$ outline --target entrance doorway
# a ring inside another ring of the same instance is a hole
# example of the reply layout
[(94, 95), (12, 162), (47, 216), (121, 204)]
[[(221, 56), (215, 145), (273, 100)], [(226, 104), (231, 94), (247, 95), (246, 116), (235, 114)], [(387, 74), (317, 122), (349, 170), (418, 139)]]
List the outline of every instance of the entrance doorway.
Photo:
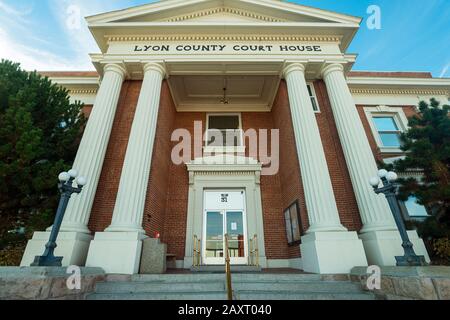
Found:
[(224, 190), (204, 191), (204, 220), (202, 252), (204, 265), (225, 265), (225, 235), (228, 235), (230, 263), (234, 265), (248, 265), (247, 232), (247, 220), (245, 206), (245, 191), (241, 190)]

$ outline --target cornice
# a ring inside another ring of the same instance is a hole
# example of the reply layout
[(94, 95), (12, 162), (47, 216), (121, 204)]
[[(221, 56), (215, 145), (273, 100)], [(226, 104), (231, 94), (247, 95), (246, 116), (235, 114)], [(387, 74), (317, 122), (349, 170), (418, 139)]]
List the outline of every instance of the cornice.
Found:
[(68, 89), (70, 94), (97, 94), (98, 90), (99, 89)]
[(379, 88), (350, 88), (351, 94), (388, 94), (395, 95), (399, 94), (418, 95), (443, 95), (450, 96), (450, 91), (445, 90), (423, 89), (399, 89)]
[(256, 35), (241, 35), (235, 34), (237, 35), (134, 35), (124, 36), (120, 35), (116, 36), (105, 36), (108, 42), (146, 41), (293, 41), (316, 42), (335, 42), (340, 43), (342, 37), (334, 36), (302, 36)]
[(218, 175), (225, 176), (235, 176), (240, 175), (251, 176), (255, 175), (255, 172), (258, 172), (258, 169), (255, 169), (251, 171), (208, 171), (204, 170), (200, 171), (191, 171), (195, 173), (195, 175), (209, 175), (214, 176)]
[(218, 7), (204, 10), (182, 15), (172, 17), (169, 19), (164, 19), (161, 21), (168, 22), (178, 22), (196, 18), (207, 16), (219, 13), (227, 13), (234, 14), (245, 17), (259, 20), (267, 22), (288, 22), (288, 20), (284, 19), (277, 18), (270, 16), (247, 11), (240, 9), (236, 8), (224, 7)]

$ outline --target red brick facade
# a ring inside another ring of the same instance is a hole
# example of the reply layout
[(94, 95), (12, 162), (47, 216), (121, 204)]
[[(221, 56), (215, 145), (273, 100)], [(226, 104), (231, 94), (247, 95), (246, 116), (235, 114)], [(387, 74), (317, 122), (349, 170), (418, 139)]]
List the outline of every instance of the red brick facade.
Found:
[(97, 190), (90, 218), (89, 227), (92, 232), (101, 232), (110, 225), (118, 188), (130, 132), (141, 87), (142, 81), (125, 81), (122, 88), (112, 129)]
[[(163, 242), (167, 243), (169, 253), (176, 254), (178, 260), (182, 260), (185, 254), (186, 226), (189, 182), (186, 166), (173, 164), (171, 160), (171, 151), (176, 142), (170, 142), (173, 129), (184, 128), (193, 133), (195, 121), (202, 121), (204, 129), (206, 122), (206, 113), (197, 112), (187, 113), (177, 113), (166, 81), (162, 87), (161, 98), (151, 170), (147, 193), (143, 224), (148, 236), (154, 237), (155, 233), (160, 233)], [(296, 258), (300, 256), (299, 245), (288, 247), (283, 211), (295, 201), (299, 203), (303, 233), (309, 228), (303, 189), (292, 124), (286, 83), (282, 81), (271, 112), (242, 113), (242, 121), (243, 129), (280, 129), (280, 168), (278, 174), (271, 176), (263, 176), (261, 180), (261, 189), (266, 251), (267, 259), (281, 259)], [(126, 81), (123, 86), (103, 167), (91, 215), (89, 227), (92, 232), (100, 232), (110, 225), (129, 136), (142, 81)], [(316, 81), (314, 85), (321, 111), (316, 116), (342, 224), (353, 232), (361, 229), (361, 221), (357, 205), (324, 82)], [(377, 148), (362, 107), (358, 106), (359, 111), (374, 154), (378, 155)], [(415, 111), (412, 107), (404, 107), (405, 113), (409, 116)]]

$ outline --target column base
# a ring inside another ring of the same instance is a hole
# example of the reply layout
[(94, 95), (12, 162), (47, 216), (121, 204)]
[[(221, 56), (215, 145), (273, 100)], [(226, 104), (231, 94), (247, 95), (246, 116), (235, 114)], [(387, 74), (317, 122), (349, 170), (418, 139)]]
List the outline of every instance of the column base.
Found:
[(142, 248), (142, 240), (146, 238), (146, 235), (139, 232), (100, 232), (95, 234), (95, 237), (90, 246), (87, 259), (86, 266), (91, 267), (99, 267), (104, 269), (107, 274), (125, 274), (129, 275), (138, 274), (139, 270)]
[(305, 235), (302, 239), (301, 250), (302, 255), (303, 271), (318, 274), (348, 274), (354, 266), (368, 266), (367, 261), (362, 241), (358, 237), (357, 232), (317, 232)]
[[(93, 238), (90, 234), (75, 232), (60, 232), (56, 241), (57, 245), (55, 252), (55, 256), (63, 256), (62, 265), (64, 267), (73, 265), (80, 266), (80, 267), (85, 265), (90, 243)], [(36, 256), (41, 256), (44, 252), (45, 246), (49, 240), (50, 232), (35, 232), (32, 239), (28, 241), (20, 266), (30, 266), (34, 261)]]
[[(370, 265), (387, 266), (396, 266), (396, 261), (395, 256), (404, 256), (404, 251), (401, 245), (402, 241), (398, 231), (374, 231), (360, 234), (359, 237), (363, 242), (368, 261)], [(427, 263), (430, 263), (430, 259), (422, 239), (418, 235), (414, 229), (413, 231), (408, 231), (408, 235), (413, 245), (413, 248), (416, 254), (424, 256)]]

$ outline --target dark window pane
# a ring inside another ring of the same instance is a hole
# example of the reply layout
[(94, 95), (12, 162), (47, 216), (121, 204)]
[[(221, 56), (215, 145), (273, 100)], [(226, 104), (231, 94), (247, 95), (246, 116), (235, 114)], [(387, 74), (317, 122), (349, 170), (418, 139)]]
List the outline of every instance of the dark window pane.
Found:
[(382, 141), (384, 147), (400, 147), (401, 145), (400, 138), (399, 134), (395, 133), (380, 133), (380, 137)]
[(209, 119), (209, 128), (207, 129), (217, 129), (221, 130), (222, 129), (239, 129), (239, 116), (210, 116)]
[(316, 100), (314, 97), (311, 97), (311, 101), (313, 106), (313, 110), (316, 111), (318, 111), (318, 108)]
[(398, 128), (393, 118), (394, 117), (374, 117), (373, 119), (375, 124), (378, 131), (398, 131)]
[(313, 97), (313, 93), (312, 90), (311, 85), (307, 85), (308, 90), (310, 98), (311, 97)]

